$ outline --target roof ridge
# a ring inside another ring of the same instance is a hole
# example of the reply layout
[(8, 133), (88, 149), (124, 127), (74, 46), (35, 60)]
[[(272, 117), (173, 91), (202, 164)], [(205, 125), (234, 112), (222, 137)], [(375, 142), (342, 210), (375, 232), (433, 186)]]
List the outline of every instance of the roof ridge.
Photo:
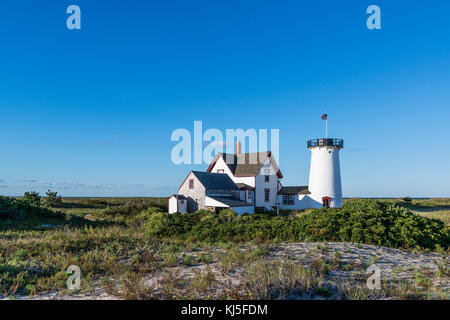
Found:
[[(282, 178), (283, 177), (279, 168), (276, 160), (271, 150), (257, 152), (234, 154), (236, 153), (229, 153), (221, 152), (217, 153), (207, 170), (209, 172), (211, 172), (218, 159), (221, 158), (223, 159), (234, 177), (254, 176), (258, 175), (262, 167), (267, 160), (269, 160), (277, 174), (278, 178)], [(257, 161), (253, 161), (254, 158)]]
[(229, 190), (240, 190), (233, 181), (228, 175), (224, 173), (197, 171), (192, 170), (191, 173), (196, 176), (200, 183), (207, 189), (215, 189), (220, 190), (218, 189)]
[(195, 173), (206, 174), (221, 175), (225, 174), (226, 175), (225, 173), (213, 172), (203, 171), (195, 170), (191, 170), (192, 173), (197, 174)]
[(218, 154), (222, 154), (223, 156), (223, 154), (238, 155), (253, 154), (264, 153), (268, 154), (273, 152), (271, 150), (267, 150), (267, 151), (250, 152), (245, 152), (247, 153), (243, 152), (238, 154), (234, 153), (219, 152)]

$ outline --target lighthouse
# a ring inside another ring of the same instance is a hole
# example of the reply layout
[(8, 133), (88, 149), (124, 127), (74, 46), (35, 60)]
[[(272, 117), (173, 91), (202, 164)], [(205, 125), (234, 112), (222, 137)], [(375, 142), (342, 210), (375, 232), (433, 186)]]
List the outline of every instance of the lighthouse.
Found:
[(322, 138), (307, 141), (307, 146), (311, 153), (311, 158), (309, 180), (309, 184), (308, 188), (310, 193), (310, 197), (320, 206), (327, 207), (342, 207), (342, 190), (340, 170), (339, 151), (343, 148), (344, 142), (342, 139), (328, 138)]

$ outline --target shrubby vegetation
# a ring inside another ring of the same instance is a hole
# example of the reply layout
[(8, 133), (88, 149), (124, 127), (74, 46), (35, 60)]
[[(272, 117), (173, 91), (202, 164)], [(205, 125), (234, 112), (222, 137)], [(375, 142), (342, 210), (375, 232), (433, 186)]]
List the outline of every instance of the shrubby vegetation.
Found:
[(23, 198), (24, 202), (28, 203), (28, 204), (36, 206), (40, 206), (41, 198), (41, 197), (38, 192), (34, 191), (30, 191), (32, 192), (25, 192)]
[(342, 208), (336, 209), (321, 209), (306, 213), (298, 217), (278, 217), (265, 214), (255, 214), (238, 216), (232, 211), (224, 210), (217, 214), (206, 211), (199, 211), (193, 214), (170, 214), (159, 212), (151, 215), (147, 224), (148, 233), (152, 237), (173, 237), (198, 241), (218, 242), (223, 241), (248, 241), (257, 239), (266, 240), (295, 241), (342, 241), (408, 248), (418, 247), (434, 250), (437, 246), (448, 249), (450, 241), (450, 230), (441, 220), (429, 219), (416, 215), (406, 208), (397, 205), (375, 200), (356, 200), (346, 202)]
[(159, 199), (142, 199), (136, 198), (138, 199), (131, 199), (120, 205), (116, 206), (107, 206), (106, 210), (103, 212), (103, 216), (128, 218), (135, 215), (143, 213), (146, 210), (150, 208), (156, 208), (167, 211), (167, 201), (163, 202)]
[(21, 220), (25, 218), (30, 217), (53, 218), (62, 217), (62, 216), (48, 209), (44, 208), (39, 208), (38, 206), (30, 204), (30, 199), (18, 199), (0, 196), (0, 218), (4, 219)]
[(413, 199), (407, 196), (407, 197), (402, 198), (403, 201), (408, 204), (411, 204)]
[(437, 246), (448, 248), (450, 241), (450, 230), (441, 220), (429, 219), (416, 215), (406, 208), (381, 201), (369, 200), (356, 200), (347, 202), (341, 209), (322, 209), (299, 218), (300, 226), (300, 234), (304, 233), (312, 240), (347, 241), (395, 247), (416, 247), (433, 249)]
[(92, 225), (92, 223), (74, 215), (70, 215), (60, 212), (40, 207), (35, 203), (30, 204), (30, 200), (26, 198), (18, 199), (8, 197), (0, 196), (0, 230), (19, 230), (40, 229), (48, 225), (52, 226), (75, 225), (79, 226)]
[[(335, 209), (306, 210), (302, 212), (282, 212), (281, 216), (270, 213), (239, 216), (227, 209), (217, 214), (206, 211), (199, 211), (193, 214), (167, 214), (167, 199), (141, 198), (64, 199), (53, 207), (39, 206), (36, 193), (31, 192), (22, 198), (0, 197), (0, 295), (29, 294), (54, 290), (63, 291), (68, 277), (66, 270), (69, 265), (76, 264), (83, 270), (82, 290), (88, 291), (100, 284), (106, 285), (110, 279), (122, 289), (118, 296), (129, 298), (158, 298), (151, 289), (142, 287), (146, 276), (155, 272), (161, 272), (163, 290), (160, 294), (165, 298), (174, 298), (177, 285), (177, 273), (170, 268), (214, 263), (227, 271), (237, 267), (246, 269), (246, 289), (225, 288), (222, 298), (251, 299), (261, 297), (270, 298), (283, 296), (295, 288), (308, 292), (316, 290), (318, 294), (327, 295), (327, 291), (321, 287), (320, 280), (330, 267), (341, 268), (338, 260), (344, 252), (325, 259), (321, 255), (328, 250), (318, 248), (320, 254), (309, 269), (295, 263), (267, 263), (264, 258), (270, 251), (271, 246), (280, 241), (345, 241), (408, 248), (440, 249), (443, 255), (448, 255), (449, 229), (441, 221), (420, 217), (409, 210), (419, 201), (414, 199), (410, 205), (401, 201), (347, 200), (343, 208)], [(183, 293), (183, 297), (194, 298), (209, 296), (209, 292), (197, 295), (214, 282), (214, 276), (206, 269), (204, 274), (197, 274), (188, 283), (184, 277), (179, 278), (180, 287), (196, 291)], [(443, 279), (448, 276), (448, 266), (443, 264), (438, 274)], [(356, 261), (342, 265), (342, 269), (352, 268)], [(438, 200), (439, 206), (445, 206), (445, 200)], [(427, 200), (421, 200), (421, 205), (427, 205)]]
[(62, 204), (62, 199), (61, 195), (58, 195), (58, 192), (53, 192), (55, 191), (48, 190), (46, 193), (47, 198), (44, 198), (44, 204), (50, 207), (56, 207)]

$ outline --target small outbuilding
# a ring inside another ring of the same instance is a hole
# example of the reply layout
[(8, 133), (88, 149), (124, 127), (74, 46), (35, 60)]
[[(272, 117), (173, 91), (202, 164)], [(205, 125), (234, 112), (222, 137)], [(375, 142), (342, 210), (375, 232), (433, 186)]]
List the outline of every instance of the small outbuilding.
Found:
[(168, 213), (173, 213), (178, 212), (183, 213), (187, 213), (187, 198), (182, 195), (171, 195), (173, 196), (169, 197), (168, 204)]

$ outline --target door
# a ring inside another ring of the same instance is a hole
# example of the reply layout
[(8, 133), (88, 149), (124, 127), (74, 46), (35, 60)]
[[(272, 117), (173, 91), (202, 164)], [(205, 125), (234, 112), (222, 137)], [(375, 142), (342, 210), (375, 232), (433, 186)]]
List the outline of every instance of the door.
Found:
[(330, 207), (331, 199), (330, 197), (323, 197), (322, 200), (323, 206), (324, 208), (328, 208)]

